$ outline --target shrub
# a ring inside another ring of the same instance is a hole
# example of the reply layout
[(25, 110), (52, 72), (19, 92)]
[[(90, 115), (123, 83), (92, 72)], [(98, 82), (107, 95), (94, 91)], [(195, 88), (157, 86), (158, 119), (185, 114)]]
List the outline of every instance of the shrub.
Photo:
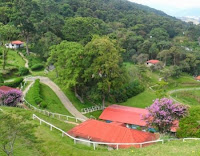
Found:
[(31, 69), (33, 71), (41, 70), (44, 69), (44, 65), (42, 64), (36, 64), (32, 66)]
[(20, 67), (19, 70), (19, 76), (23, 76), (28, 74), (29, 72), (28, 68), (24, 67)]
[(193, 107), (189, 109), (189, 115), (181, 119), (179, 123), (179, 128), (177, 132), (177, 137), (195, 137), (200, 138), (200, 113), (199, 113), (200, 111), (200, 107), (199, 106), (197, 107)]
[(13, 87), (14, 88), (19, 87), (19, 85), (23, 82), (23, 78), (19, 77), (20, 78), (17, 78), (10, 82), (2, 83), (0, 85), (2, 86), (5, 85), (3, 86)]
[(43, 108), (47, 108), (47, 104), (43, 101), (40, 106)]
[(17, 104), (18, 103), (21, 101), (22, 93), (20, 90), (14, 89), (12, 90), (11, 90), (7, 92), (1, 91), (0, 94), (0, 98), (3, 105), (10, 106), (14, 106), (14, 108)]

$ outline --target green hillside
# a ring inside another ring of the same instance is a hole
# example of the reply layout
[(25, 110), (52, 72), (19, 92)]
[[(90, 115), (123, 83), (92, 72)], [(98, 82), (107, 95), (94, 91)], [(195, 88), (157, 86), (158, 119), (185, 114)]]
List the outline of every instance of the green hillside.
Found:
[[(30, 119), (35, 112), (23, 110), (18, 108), (11, 108), (1, 107), (3, 110), (5, 112), (23, 116), (27, 118), (31, 123), (37, 126), (34, 131), (35, 139), (30, 140), (26, 138), (17, 138), (14, 150), (14, 155), (19, 156), (32, 155), (37, 156), (44, 155), (46, 156), (51, 154), (52, 155), (62, 156), (69, 155), (83, 155), (94, 156), (107, 155), (111, 156), (115, 155), (119, 156), (140, 155), (142, 156), (147, 155), (151, 156), (152, 154), (156, 156), (166, 156), (171, 155), (173, 156), (178, 155), (189, 156), (193, 155), (195, 156), (200, 154), (199, 145), (200, 147), (200, 142), (196, 140), (183, 142), (184, 141), (175, 141), (167, 142), (163, 144), (157, 144), (140, 149), (134, 149), (132, 148), (128, 149), (124, 149), (109, 151), (104, 147), (99, 147), (94, 152), (93, 147), (88, 147), (84, 145), (78, 144), (74, 145), (74, 141), (66, 137), (62, 137), (60, 133), (56, 130), (50, 131), (49, 127), (43, 123), (40, 127), (39, 121)], [(38, 116), (48, 122), (49, 122), (66, 131), (75, 126), (73, 125), (67, 124), (61, 121), (41, 115), (36, 113)], [(0, 151), (1, 156), (5, 155)], [(29, 142), (29, 144), (26, 143)]]

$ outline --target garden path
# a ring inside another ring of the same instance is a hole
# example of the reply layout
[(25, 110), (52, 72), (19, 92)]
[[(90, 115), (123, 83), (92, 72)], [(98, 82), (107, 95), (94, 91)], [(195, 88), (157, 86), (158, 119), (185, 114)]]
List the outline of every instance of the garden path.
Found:
[(19, 52), (20, 56), (24, 59), (25, 63), (25, 67), (28, 68), (29, 68), (28, 61), (23, 54), (24, 53)]

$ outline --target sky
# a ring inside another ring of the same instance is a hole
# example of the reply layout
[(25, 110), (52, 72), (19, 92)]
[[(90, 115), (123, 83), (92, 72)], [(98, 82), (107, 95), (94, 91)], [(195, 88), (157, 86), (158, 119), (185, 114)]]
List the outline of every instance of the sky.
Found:
[(164, 11), (166, 13), (173, 16), (178, 12), (185, 10), (191, 9), (194, 8), (200, 8), (200, 0), (128, 0), (130, 1), (145, 5), (146, 5), (153, 8)]

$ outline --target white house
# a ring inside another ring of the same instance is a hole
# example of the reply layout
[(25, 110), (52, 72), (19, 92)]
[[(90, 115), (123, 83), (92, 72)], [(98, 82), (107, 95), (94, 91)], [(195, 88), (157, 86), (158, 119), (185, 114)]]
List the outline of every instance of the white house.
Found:
[(19, 40), (15, 40), (17, 41), (13, 41), (10, 43), (5, 44), (6, 48), (14, 49), (18, 49), (19, 48), (24, 47), (24, 42), (23, 42)]
[(153, 65), (155, 65), (161, 61), (158, 60), (150, 60), (146, 62), (146, 65), (149, 67)]

